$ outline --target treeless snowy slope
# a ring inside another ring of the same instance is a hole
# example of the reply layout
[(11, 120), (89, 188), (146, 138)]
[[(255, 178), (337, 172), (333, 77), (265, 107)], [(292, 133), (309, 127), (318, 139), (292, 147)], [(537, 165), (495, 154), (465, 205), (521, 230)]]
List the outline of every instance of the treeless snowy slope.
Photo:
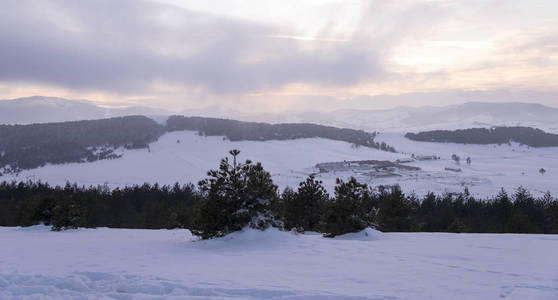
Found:
[(0, 228), (2, 243), (0, 250), (0, 299), (73, 299), (78, 298), (101, 299), (520, 299), (556, 299), (558, 295), (558, 261), (554, 258), (558, 248), (558, 237), (547, 235), (407, 233), (380, 233), (372, 230), (335, 239), (327, 239), (317, 235), (300, 235), (274, 230), (240, 232), (218, 240), (194, 241), (188, 230), (169, 230), (83, 229), (60, 232), (50, 232), (48, 227), (37, 226), (28, 228)]

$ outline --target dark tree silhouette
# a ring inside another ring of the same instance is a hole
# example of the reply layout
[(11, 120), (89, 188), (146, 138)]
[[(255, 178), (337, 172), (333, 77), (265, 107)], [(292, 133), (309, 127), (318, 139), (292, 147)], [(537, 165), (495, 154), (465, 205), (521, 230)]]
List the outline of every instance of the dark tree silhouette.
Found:
[(460, 163), (460, 157), (455, 154), (452, 154), (451, 158), (455, 161), (455, 163), (459, 165)]
[(203, 198), (196, 207), (196, 212), (191, 227), (192, 233), (204, 239), (223, 236), (231, 232), (237, 231), (247, 226), (260, 229), (264, 229), (271, 225), (273, 218), (271, 210), (273, 202), (277, 199), (277, 187), (273, 183), (270, 174), (264, 170), (260, 163), (253, 164), (249, 159), (244, 163), (237, 163), (236, 159), (241, 151), (235, 149), (228, 152), (234, 157), (232, 166), (227, 158), (222, 159), (218, 169), (208, 171), (208, 177), (198, 183)]

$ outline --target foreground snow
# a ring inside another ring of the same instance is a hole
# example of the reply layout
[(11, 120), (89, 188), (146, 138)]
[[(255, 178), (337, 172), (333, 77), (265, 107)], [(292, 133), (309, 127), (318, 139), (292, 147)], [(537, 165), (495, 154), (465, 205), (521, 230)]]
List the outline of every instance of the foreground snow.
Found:
[(558, 236), (504, 234), (381, 233), (372, 230), (328, 240), (316, 234), (299, 235), (271, 230), (265, 232), (251, 231), (236, 233), (221, 239), (206, 241), (196, 241), (187, 230), (170, 230), (85, 229), (51, 233), (47, 227), (37, 226), (28, 228), (0, 228), (2, 243), (0, 250), (0, 299), (39, 298), (61, 299), (65, 298), (124, 299), (502, 299), (556, 299), (558, 295)]

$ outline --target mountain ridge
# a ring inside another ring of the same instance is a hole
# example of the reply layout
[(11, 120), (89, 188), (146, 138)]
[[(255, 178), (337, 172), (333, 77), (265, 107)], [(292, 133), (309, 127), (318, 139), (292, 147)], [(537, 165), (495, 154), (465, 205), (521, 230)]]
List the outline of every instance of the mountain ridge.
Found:
[(14, 99), (0, 100), (0, 124), (27, 124), (46, 123), (89, 120), (137, 115), (142, 115), (153, 116), (170, 113), (165, 110), (139, 106), (117, 107), (111, 108), (107, 107), (103, 107), (89, 100), (73, 100), (57, 97), (35, 96)]
[(558, 108), (536, 103), (518, 102), (493, 102), (473, 101), (443, 106), (422, 106), (418, 107), (400, 106), (390, 109), (341, 109), (327, 112), (313, 111), (256, 114), (252, 112), (238, 112), (213, 108), (201, 109), (187, 109), (177, 112), (172, 112), (165, 109), (138, 106), (120, 107), (102, 107), (92, 101), (84, 100), (71, 100), (53, 97), (34, 96), (0, 101), (0, 124), (23, 124), (88, 120), (134, 115), (145, 115), (159, 122), (171, 115), (182, 115), (231, 119), (254, 122), (276, 123), (309, 123), (369, 131), (404, 132), (421, 130), (452, 129), (460, 129), (476, 127), (509, 126), (521, 126), (534, 127), (551, 132), (558, 132)]

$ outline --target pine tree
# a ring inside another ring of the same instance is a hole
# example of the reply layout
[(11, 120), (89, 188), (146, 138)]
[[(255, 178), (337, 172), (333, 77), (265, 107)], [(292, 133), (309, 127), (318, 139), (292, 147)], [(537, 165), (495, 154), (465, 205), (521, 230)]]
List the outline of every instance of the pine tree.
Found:
[(243, 193), (244, 201), (242, 204), (242, 209), (247, 209), (250, 220), (250, 227), (262, 230), (272, 225), (275, 225), (277, 221), (273, 213), (274, 203), (278, 202), (277, 186), (273, 184), (273, 183), (270, 173), (266, 171), (260, 163), (253, 164), (248, 161), (247, 162), (242, 169), (245, 179), (245, 188)]
[(533, 232), (534, 228), (529, 216), (534, 206), (534, 199), (528, 191), (521, 186), (515, 191), (514, 196), (513, 209), (508, 224), (508, 230), (511, 232), (520, 233), (524, 233)]
[(83, 225), (84, 218), (85, 214), (85, 206), (72, 199), (72, 196), (64, 195), (57, 199), (56, 198), (56, 203), (53, 209), (52, 222), (52, 231), (58, 231), (70, 229), (76, 229)]
[(28, 226), (35, 225), (41, 222), (46, 225), (50, 225), (54, 211), (54, 209), (56, 202), (54, 198), (50, 196), (33, 195), (26, 201), (23, 209), (23, 213), (21, 223), (22, 226)]
[(412, 212), (418, 205), (405, 196), (398, 185), (394, 185), (388, 190), (381, 191), (381, 196), (382, 200), (379, 207), (379, 229), (382, 231), (409, 231), (413, 228), (412, 221)]
[(283, 193), (284, 213), (284, 226), (288, 231), (295, 227), (299, 232), (308, 231), (318, 231), (322, 212), (325, 204), (329, 199), (329, 195), (323, 186), (321, 181), (315, 179), (314, 175), (310, 175), (305, 181), (300, 183), (297, 193), (291, 190), (287, 190)]
[(552, 197), (549, 192), (548, 202), (545, 205), (549, 213), (551, 220), (551, 227), (549, 231), (549, 233), (554, 234), (558, 234), (558, 199)]
[(512, 213), (513, 205), (509, 198), (508, 194), (502, 187), (500, 191), (494, 201), (494, 205), (497, 211), (497, 216), (498, 228), (499, 232), (508, 232), (508, 227), (509, 219)]
[(371, 198), (371, 194), (367, 185), (360, 183), (352, 176), (347, 183), (338, 178), (336, 181), (335, 197), (326, 203), (322, 220), (323, 224), (322, 231), (325, 237), (332, 237), (343, 234), (353, 232), (357, 232), (367, 227), (373, 225), (376, 211), (374, 210), (367, 211), (364, 204), (369, 203)]
[(231, 165), (228, 158), (222, 159), (218, 169), (207, 171), (209, 177), (199, 182), (199, 188), (203, 199), (196, 205), (195, 214), (191, 229), (192, 233), (204, 239), (223, 236), (231, 232), (240, 230), (246, 226), (263, 229), (272, 224), (274, 220), (271, 208), (277, 198), (277, 187), (273, 183), (270, 174), (264, 170), (260, 163), (254, 164), (249, 160), (244, 163), (237, 163), (237, 157), (240, 151), (232, 149), (229, 153), (234, 157)]
[(454, 220), (446, 230), (447, 232), (458, 233), (466, 232), (467, 230), (467, 228), (460, 218), (455, 218)]

